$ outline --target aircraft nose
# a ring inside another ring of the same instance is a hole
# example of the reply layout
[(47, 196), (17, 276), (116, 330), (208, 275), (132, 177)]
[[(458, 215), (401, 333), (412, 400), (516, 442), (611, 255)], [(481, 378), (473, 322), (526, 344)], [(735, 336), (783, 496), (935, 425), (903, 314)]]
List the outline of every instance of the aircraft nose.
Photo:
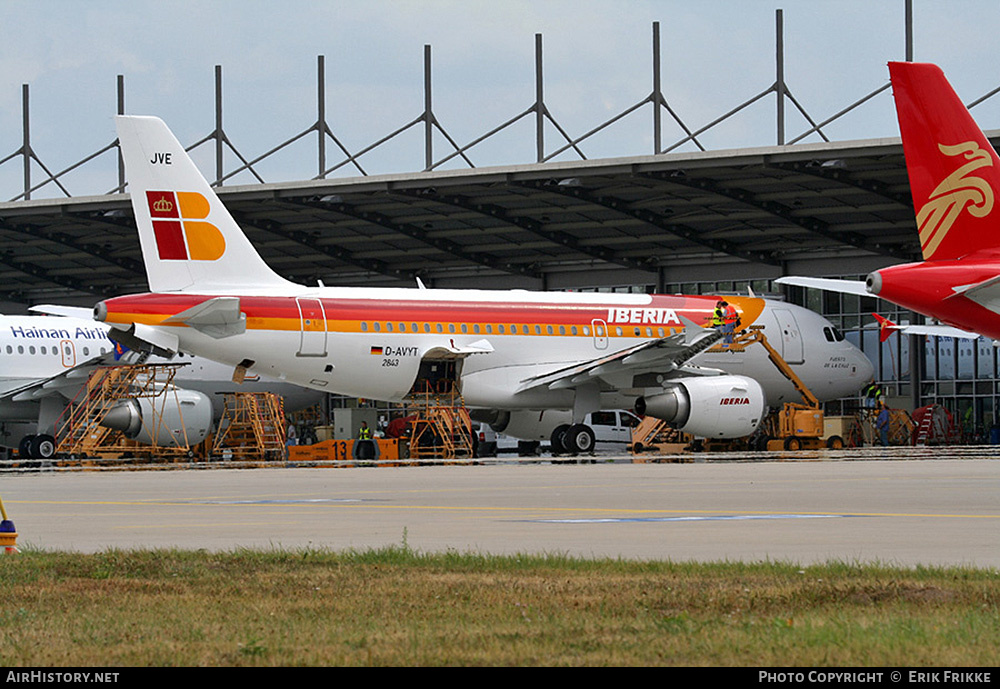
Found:
[(857, 371), (856, 376), (861, 381), (866, 382), (870, 380), (874, 377), (874, 366), (867, 356), (860, 350), (856, 348), (855, 353)]

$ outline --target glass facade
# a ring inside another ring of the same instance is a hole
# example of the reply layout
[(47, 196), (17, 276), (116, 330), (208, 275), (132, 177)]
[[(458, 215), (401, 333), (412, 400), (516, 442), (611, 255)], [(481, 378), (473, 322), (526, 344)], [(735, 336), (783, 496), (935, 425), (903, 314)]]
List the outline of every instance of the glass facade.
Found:
[[(910, 366), (917, 365), (919, 405), (936, 403), (944, 406), (961, 426), (967, 437), (989, 439), (991, 427), (1000, 423), (997, 413), (997, 399), (1000, 395), (996, 348), (990, 339), (964, 340), (947, 337), (917, 337), (893, 333), (882, 343), (874, 312), (900, 325), (924, 321), (911, 312), (873, 297), (840, 294), (821, 290), (774, 285), (770, 279), (666, 283), (662, 292), (669, 294), (747, 294), (749, 287), (755, 295), (782, 298), (820, 313), (842, 332), (846, 339), (863, 351), (873, 363), (876, 377), (891, 405), (912, 411), (914, 394)], [(860, 396), (826, 404), (826, 411), (831, 414), (847, 414), (857, 410)], [(599, 289), (611, 292), (655, 292), (653, 284)], [(845, 276), (845, 279), (864, 280), (864, 275)], [(919, 350), (911, 353), (911, 347)]]

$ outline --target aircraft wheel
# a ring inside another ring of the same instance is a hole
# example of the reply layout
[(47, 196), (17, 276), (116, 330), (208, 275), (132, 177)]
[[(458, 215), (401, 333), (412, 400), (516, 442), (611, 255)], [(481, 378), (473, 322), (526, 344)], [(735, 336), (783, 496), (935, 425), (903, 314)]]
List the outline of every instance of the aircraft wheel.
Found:
[(801, 442), (799, 438), (795, 437), (787, 437), (784, 442), (784, 448), (787, 450), (791, 450), (793, 451), (801, 449)]
[(570, 425), (564, 424), (558, 426), (554, 429), (550, 438), (552, 455), (558, 455), (570, 451), (566, 442), (567, 438), (567, 434), (570, 429)]
[(30, 450), (32, 458), (41, 459), (51, 459), (55, 453), (55, 439), (51, 436), (46, 434), (42, 434), (33, 437), (30, 444)]
[(843, 438), (839, 436), (834, 435), (829, 437), (827, 441), (827, 448), (832, 449), (843, 449), (845, 445)]
[(574, 424), (566, 432), (563, 442), (567, 450), (574, 453), (589, 453), (593, 451), (595, 443), (595, 435), (593, 430), (588, 426), (584, 424)]
[(22, 438), (19, 444), (18, 451), (18, 456), (21, 458), (31, 458), (31, 444), (35, 437), (34, 435), (27, 435)]

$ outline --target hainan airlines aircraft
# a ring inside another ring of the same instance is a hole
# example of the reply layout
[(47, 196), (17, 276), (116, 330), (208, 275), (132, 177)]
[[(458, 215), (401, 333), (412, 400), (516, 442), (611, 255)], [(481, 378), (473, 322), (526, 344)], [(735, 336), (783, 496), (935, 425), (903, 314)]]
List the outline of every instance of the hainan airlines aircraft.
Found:
[(996, 193), (1000, 188), (1000, 158), (937, 66), (932, 64), (889, 62), (889, 67), (924, 261), (888, 267), (869, 274), (865, 282), (787, 276), (774, 282), (869, 296), (875, 296), (933, 318), (947, 326), (891, 326), (907, 333), (974, 338), (980, 334), (1000, 341), (1000, 224), (993, 212)]
[[(109, 327), (89, 319), (55, 316), (0, 316), (0, 421), (23, 457), (50, 458), (55, 452), (54, 426), (70, 401), (97, 367), (134, 362), (137, 352), (126, 352), (123, 358), (115, 354), (115, 343), (108, 338)], [(123, 402), (109, 413), (106, 424), (142, 442), (144, 431), (156, 426), (162, 434), (178, 433), (193, 444), (204, 439), (221, 413), (222, 397), (216, 393), (235, 390), (231, 380), (231, 369), (203, 358), (181, 355), (171, 361), (181, 364), (174, 379), (176, 403), (159, 404), (165, 423), (150, 423), (149, 399)], [(319, 393), (276, 381), (257, 381), (255, 376), (252, 389), (273, 391), (284, 396), (289, 409), (303, 408), (318, 401)], [(80, 311), (89, 316), (89, 310), (64, 307), (47, 307), (67, 312)], [(159, 444), (170, 444), (170, 439), (165, 436), (156, 438)], [(178, 417), (167, 419), (178, 407), (183, 411)], [(163, 359), (152, 358), (148, 363), (164, 363)], [(14, 426), (21, 431), (14, 436)]]
[[(116, 120), (151, 293), (110, 298), (95, 307), (95, 317), (115, 327), (114, 338), (133, 344), (148, 343), (161, 352), (188, 351), (235, 366), (237, 377), (248, 369), (317, 389), (359, 397), (395, 401), (443, 376), (459, 382), (463, 401), (508, 434), (529, 440), (550, 432), (564, 451), (588, 451), (594, 443), (593, 431), (582, 422), (586, 414), (604, 408), (634, 407), (700, 437), (739, 437), (751, 433), (762, 420), (767, 405), (798, 398), (791, 384), (770, 364), (762, 347), (739, 352), (707, 351), (722, 335), (698, 326), (710, 321), (716, 297), (385, 288), (309, 287), (288, 282), (268, 268), (165, 124), (155, 117), (121, 117)], [(819, 398), (830, 399), (854, 393), (871, 377), (872, 364), (819, 315), (792, 305), (750, 297), (730, 297), (744, 327), (758, 323)]]

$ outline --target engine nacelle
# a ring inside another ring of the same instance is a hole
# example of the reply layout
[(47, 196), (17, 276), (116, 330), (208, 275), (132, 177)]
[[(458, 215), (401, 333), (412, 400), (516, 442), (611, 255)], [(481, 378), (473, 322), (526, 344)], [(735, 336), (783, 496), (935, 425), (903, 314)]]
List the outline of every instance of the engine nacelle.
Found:
[(686, 378), (675, 381), (661, 394), (636, 399), (634, 410), (640, 415), (647, 415), (666, 421), (681, 431), (705, 438), (734, 438), (748, 435), (756, 429), (764, 417), (766, 409), (765, 395), (759, 382), (745, 376), (723, 375)]
[(100, 425), (122, 432), (129, 438), (144, 444), (166, 446), (194, 445), (204, 440), (212, 428), (213, 417), (211, 401), (205, 394), (197, 391), (181, 389), (168, 389), (156, 396), (124, 400), (115, 405), (105, 416)]

